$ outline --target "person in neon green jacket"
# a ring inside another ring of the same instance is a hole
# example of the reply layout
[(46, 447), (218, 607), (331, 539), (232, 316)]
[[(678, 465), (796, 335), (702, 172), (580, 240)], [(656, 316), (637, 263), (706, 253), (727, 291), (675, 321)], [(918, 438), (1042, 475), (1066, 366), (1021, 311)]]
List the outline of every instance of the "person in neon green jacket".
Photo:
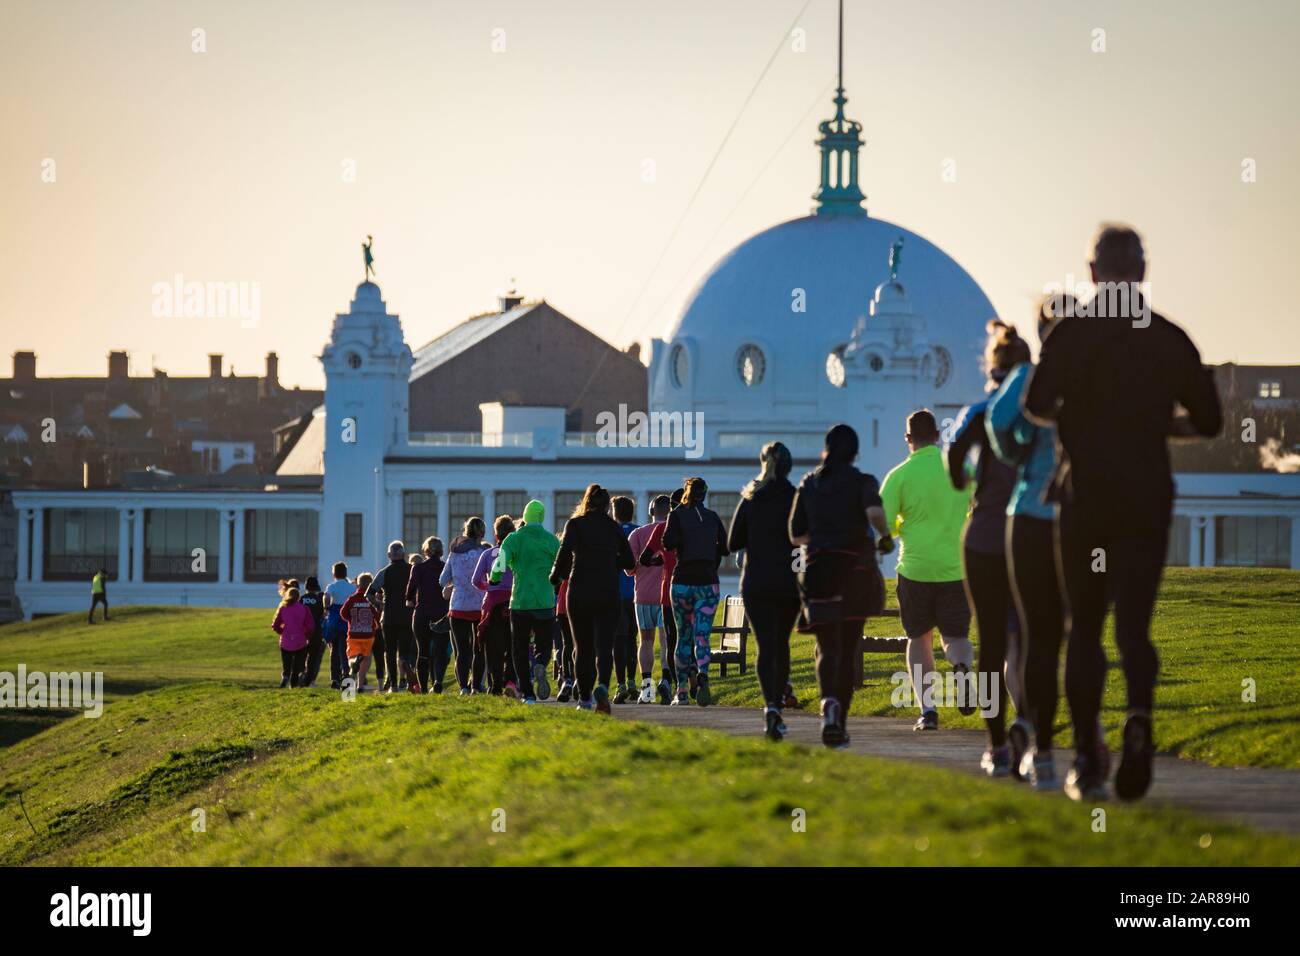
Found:
[[(531, 500), (524, 508), (524, 524), (503, 539), (489, 577), (490, 582), (498, 583), (507, 569), (514, 573), (510, 610), (513, 660), (522, 698), (526, 704), (549, 698), (548, 665), (552, 654), (555, 623), (556, 594), (549, 578), (560, 543), (558, 538), (544, 527), (545, 507), (539, 500)], [(529, 660), (530, 639), (536, 649), (531, 666)]]

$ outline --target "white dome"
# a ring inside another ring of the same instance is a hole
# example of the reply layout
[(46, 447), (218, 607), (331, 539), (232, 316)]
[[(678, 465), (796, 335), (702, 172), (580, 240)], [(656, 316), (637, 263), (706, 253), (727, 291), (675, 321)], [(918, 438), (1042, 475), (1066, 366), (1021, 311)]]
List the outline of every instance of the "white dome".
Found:
[[(814, 432), (848, 415), (846, 390), (832, 385), (827, 375), (827, 355), (848, 343), (857, 323), (864, 322), (859, 341), (885, 337), (868, 312), (879, 286), (887, 301), (903, 296), (913, 315), (922, 323), (928, 348), (947, 350), (922, 366), (926, 370), (951, 368), (950, 374), (932, 374), (934, 405), (955, 408), (980, 396), (984, 380), (980, 365), (985, 323), (996, 314), (986, 295), (960, 265), (930, 241), (890, 222), (861, 215), (812, 215), (782, 223), (752, 237), (723, 258), (700, 282), (652, 365), (651, 408), (702, 411), (710, 427), (782, 426)], [(889, 247), (902, 236), (903, 243), (897, 292), (889, 281)]]

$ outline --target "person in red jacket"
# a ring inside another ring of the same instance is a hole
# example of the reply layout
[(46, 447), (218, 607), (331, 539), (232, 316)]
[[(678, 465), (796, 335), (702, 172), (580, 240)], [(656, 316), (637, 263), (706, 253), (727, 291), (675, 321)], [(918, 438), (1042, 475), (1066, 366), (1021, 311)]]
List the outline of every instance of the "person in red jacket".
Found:
[(374, 578), (369, 574), (361, 574), (357, 580), (357, 590), (344, 603), (339, 614), (348, 625), (347, 651), (354, 688), (359, 691), (365, 689), (364, 684), (375, 641), (375, 635), (378, 627), (379, 611), (366, 595)]
[[(677, 559), (675, 551), (664, 549), (662, 543), (663, 534), (666, 527), (666, 521), (660, 521), (638, 557), (638, 564), (648, 567), (662, 566), (663, 574), (660, 595), (660, 601), (666, 637), (665, 643), (666, 657), (663, 663), (661, 680), (658, 689), (660, 705), (668, 705), (672, 698), (672, 690), (676, 685), (675, 651), (677, 634), (671, 599), (671, 580)], [(679, 488), (670, 495), (670, 511), (679, 508), (684, 494), (684, 488)]]
[(298, 588), (288, 588), (284, 600), (278, 609), (272, 624), (272, 630), (278, 635), (282, 661), (282, 676), (280, 688), (301, 686), (305, 684), (304, 669), (309, 641), (315, 630), (315, 620), (310, 610), (301, 603)]

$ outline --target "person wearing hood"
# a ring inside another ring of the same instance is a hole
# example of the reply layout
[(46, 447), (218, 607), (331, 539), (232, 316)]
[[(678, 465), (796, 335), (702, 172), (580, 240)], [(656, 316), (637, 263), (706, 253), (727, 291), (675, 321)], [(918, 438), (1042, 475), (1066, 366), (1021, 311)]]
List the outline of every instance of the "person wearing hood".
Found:
[[(979, 636), (978, 669), (983, 684), (995, 710), (983, 712), (990, 743), (981, 760), (981, 767), (990, 777), (1020, 776), (1019, 766), (1028, 746), (1028, 727), (1019, 674), (1022, 660), (1018, 640), (1007, 639), (1012, 631), (1013, 607), (1006, 557), (1006, 514), (1015, 481), (1015, 470), (998, 459), (992, 449), (985, 429), (989, 403), (987, 398), (962, 408), (945, 458), (952, 487), (963, 491), (973, 477), (975, 486), (971, 509), (962, 537), (965, 588), (968, 605), (977, 623)], [(1030, 359), (1029, 347), (1012, 326), (995, 319), (987, 324), (989, 336), (984, 359), (988, 377), (987, 392), (995, 392), (1013, 368)], [(1008, 691), (1016, 706), (1017, 718), (1009, 733), (1005, 725)], [(963, 690), (969, 704), (977, 689), (969, 679)], [(974, 455), (973, 468), (967, 461)]]
[(757, 643), (757, 672), (765, 703), (765, 733), (769, 740), (782, 741), (786, 729), (782, 718), (790, 665), (789, 640), (801, 607), (793, 563), (797, 550), (789, 536), (789, 519), (796, 492), (788, 477), (792, 467), (791, 453), (781, 441), (764, 445), (760, 457), (760, 474), (743, 489), (729, 528), (728, 547), (732, 553), (744, 552), (740, 589), (747, 615)]
[[(875, 477), (855, 468), (859, 445), (857, 433), (847, 424), (837, 424), (827, 432), (820, 466), (804, 476), (796, 492), (789, 519), (789, 541), (804, 548), (802, 570), (796, 575), (803, 607), (802, 632), (813, 632), (816, 642), (815, 668), (821, 700), (822, 742), (835, 750), (849, 745), (846, 720), (855, 688), (864, 620), (880, 614), (884, 605), (884, 584), (874, 551), (888, 554), (894, 548)], [(873, 529), (880, 534), (879, 544), (874, 544)]]
[[(522, 525), (504, 537), (492, 566), (489, 581), (499, 581), (505, 573), (514, 573), (509, 605), (512, 655), (521, 694), (525, 703), (535, 703), (551, 696), (546, 667), (552, 656), (556, 611), (556, 589), (548, 579), (560, 546), (559, 539), (544, 526), (545, 508), (542, 502), (534, 499), (525, 505)], [(534, 649), (534, 656), (530, 664), (529, 653), (530, 643)]]
[(634, 568), (634, 560), (627, 538), (610, 514), (611, 496), (606, 489), (595, 483), (589, 485), (563, 532), (550, 577), (551, 584), (557, 588), (568, 579), (567, 607), (574, 637), (576, 658), (575, 667), (579, 693), (579, 709), (610, 713), (609, 685), (613, 664), (613, 648), (621, 607), (620, 586), (621, 570)]
[(482, 517), (472, 516), (465, 521), (461, 534), (454, 539), (439, 579), (449, 600), (449, 617), (455, 656), (455, 672), (461, 696), (469, 695), (473, 691), (484, 692), (482, 670), (476, 667), (475, 654), (476, 628), (481, 615), (483, 596), (473, 585), (473, 577), (480, 555), (487, 547), (482, 540), (486, 533), (486, 526)]
[(722, 557), (728, 554), (726, 530), (717, 514), (705, 506), (708, 486), (702, 477), (691, 477), (684, 482), (685, 490), (680, 507), (670, 513), (662, 536), (662, 548), (676, 552), (677, 558), (671, 577), (673, 609), (677, 628), (676, 661), (678, 689), (673, 705), (689, 705), (688, 689), (700, 707), (711, 703), (708, 668), (710, 661), (710, 636), (720, 590), (717, 569)]

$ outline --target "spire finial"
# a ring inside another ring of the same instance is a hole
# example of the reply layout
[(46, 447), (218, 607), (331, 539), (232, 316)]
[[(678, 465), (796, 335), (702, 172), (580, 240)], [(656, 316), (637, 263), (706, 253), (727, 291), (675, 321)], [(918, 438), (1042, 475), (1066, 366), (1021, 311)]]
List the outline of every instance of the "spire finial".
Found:
[(862, 144), (861, 124), (845, 117), (844, 106), (848, 99), (844, 96), (843, 75), (843, 0), (839, 1), (837, 82), (834, 117), (819, 124), (820, 138), (816, 141), (821, 153), (821, 185), (814, 197), (819, 204), (814, 211), (817, 215), (847, 215), (862, 216), (866, 214), (861, 205), (865, 198), (858, 185), (858, 152)]

